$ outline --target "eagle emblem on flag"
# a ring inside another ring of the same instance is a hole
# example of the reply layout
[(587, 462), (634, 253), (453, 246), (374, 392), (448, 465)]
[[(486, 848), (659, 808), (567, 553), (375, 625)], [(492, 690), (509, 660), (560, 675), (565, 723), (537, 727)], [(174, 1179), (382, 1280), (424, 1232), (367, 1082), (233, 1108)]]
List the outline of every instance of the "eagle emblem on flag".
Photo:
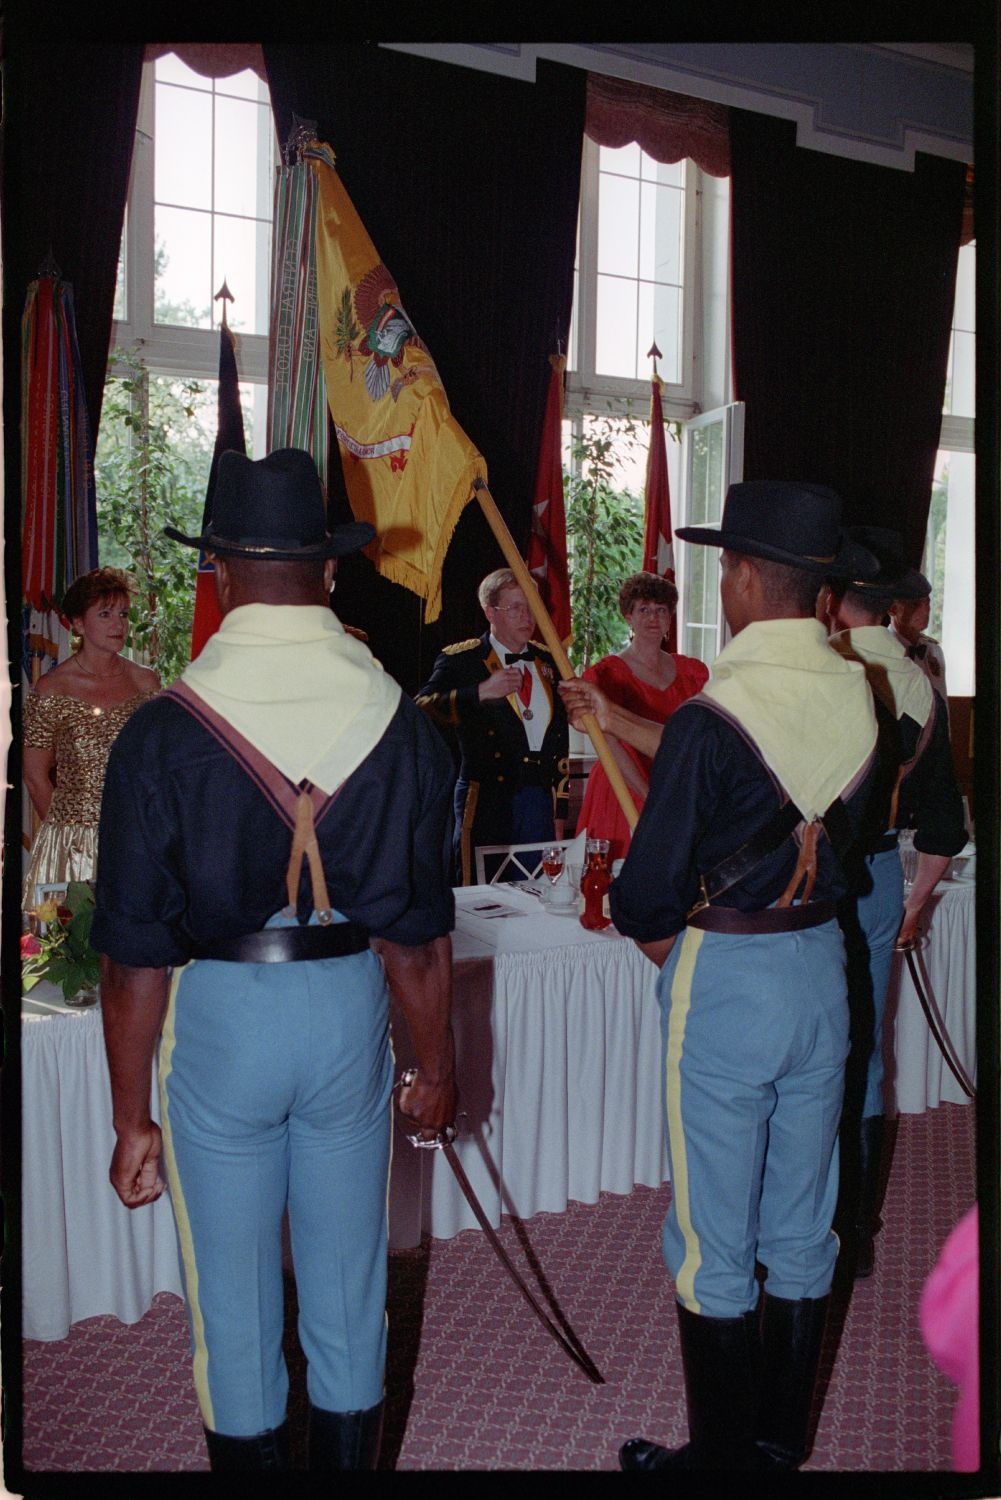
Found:
[[(422, 373), (437, 374), (426, 346), (417, 334), (401, 305), (398, 288), (385, 265), (380, 262), (362, 278), (352, 293), (350, 286), (344, 286), (338, 311), (335, 344), (338, 355), (347, 361), (353, 379), (355, 358), (364, 359), (364, 383), (372, 402), (379, 402), (390, 390), (394, 400), (398, 400), (400, 392)], [(405, 350), (411, 345), (427, 357), (427, 365), (409, 367), (399, 378), (391, 381), (389, 365), (399, 371), (403, 365)]]

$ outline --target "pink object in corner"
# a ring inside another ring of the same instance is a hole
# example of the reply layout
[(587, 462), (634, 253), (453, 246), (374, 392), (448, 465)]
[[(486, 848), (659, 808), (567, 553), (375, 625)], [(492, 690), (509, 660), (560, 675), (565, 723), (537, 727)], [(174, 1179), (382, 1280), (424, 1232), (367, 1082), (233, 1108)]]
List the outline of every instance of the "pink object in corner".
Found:
[(949, 1235), (923, 1289), (919, 1312), (920, 1329), (931, 1357), (942, 1372), (960, 1387), (952, 1427), (952, 1466), (955, 1472), (976, 1472), (979, 1468), (978, 1210), (975, 1204)]

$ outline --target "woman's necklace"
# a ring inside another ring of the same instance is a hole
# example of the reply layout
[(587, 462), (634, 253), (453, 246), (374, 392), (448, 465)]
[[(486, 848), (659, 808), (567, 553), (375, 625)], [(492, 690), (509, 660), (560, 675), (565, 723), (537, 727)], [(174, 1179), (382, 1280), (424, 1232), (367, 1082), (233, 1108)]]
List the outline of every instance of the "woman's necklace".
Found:
[(103, 673), (97, 672), (86, 666), (78, 654), (76, 658), (76, 665), (83, 673), (97, 680), (107, 680), (122, 675), (126, 669), (123, 660), (119, 657), (114, 658), (118, 664), (117, 669)]

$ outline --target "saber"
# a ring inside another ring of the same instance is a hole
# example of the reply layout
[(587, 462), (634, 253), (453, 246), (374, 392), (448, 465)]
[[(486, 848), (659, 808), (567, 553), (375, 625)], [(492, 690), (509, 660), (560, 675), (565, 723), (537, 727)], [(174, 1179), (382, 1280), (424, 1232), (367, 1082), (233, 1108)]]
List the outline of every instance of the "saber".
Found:
[(932, 1035), (938, 1046), (943, 1057), (963, 1091), (971, 1099), (975, 1097), (975, 1089), (956, 1054), (944, 1022), (932, 996), (925, 989), (920, 980), (914, 953), (914, 944), (902, 947), (915, 991)]
[[(418, 1148), (440, 1150), (448, 1163), (465, 1198), (494, 1251), (510, 1277), (537, 1317), (573, 1361), (594, 1384), (604, 1384), (604, 1378), (572, 1330), (568, 1339), (542, 1308), (515, 1268), (485, 1213), (454, 1150), (455, 1126), (448, 1126), (438, 1132), (436, 1137), (426, 1141), (416, 1134), (407, 1134), (411, 1144)], [(406, 1087), (416, 1077), (416, 1070), (406, 1070), (396, 1087)]]

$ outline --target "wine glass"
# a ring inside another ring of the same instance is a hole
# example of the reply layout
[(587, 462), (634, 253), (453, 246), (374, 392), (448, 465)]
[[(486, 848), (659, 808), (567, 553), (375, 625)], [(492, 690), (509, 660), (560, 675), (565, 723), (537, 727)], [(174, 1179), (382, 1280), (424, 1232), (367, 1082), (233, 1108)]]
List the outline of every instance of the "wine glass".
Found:
[(551, 885), (555, 886), (559, 879), (564, 867), (565, 859), (565, 849), (558, 845), (552, 845), (545, 848), (542, 853), (542, 868)]

